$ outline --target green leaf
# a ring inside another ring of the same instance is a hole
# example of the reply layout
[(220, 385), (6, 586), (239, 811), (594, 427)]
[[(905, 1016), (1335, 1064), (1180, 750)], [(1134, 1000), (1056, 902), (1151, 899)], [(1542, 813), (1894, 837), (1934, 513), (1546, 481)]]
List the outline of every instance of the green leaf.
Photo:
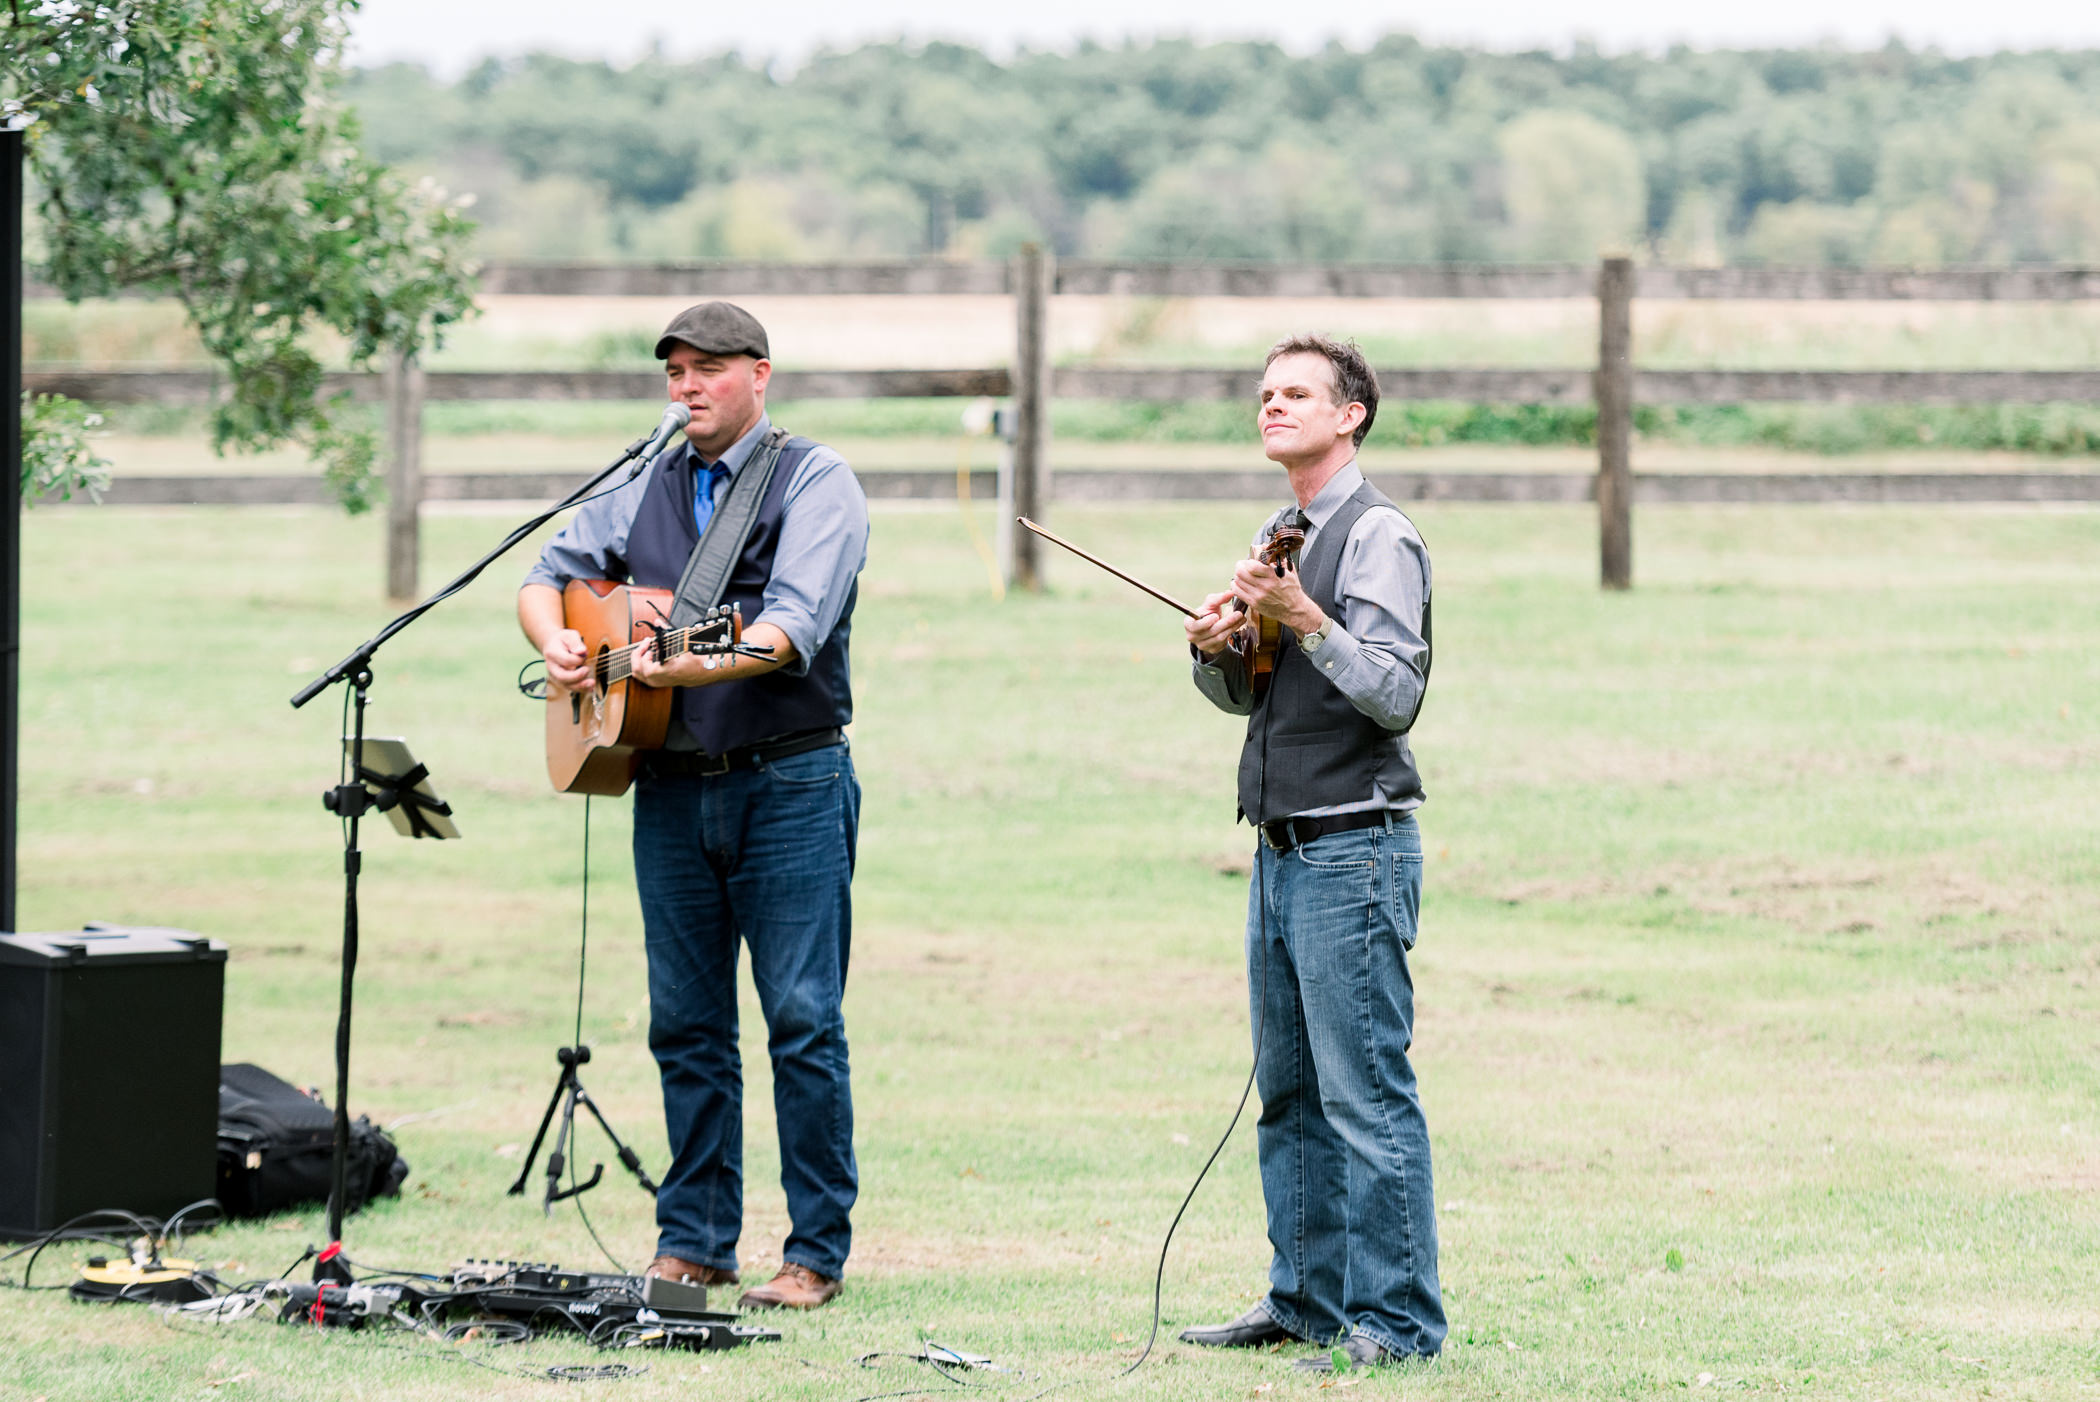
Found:
[(91, 446), (92, 431), (102, 423), (101, 416), (65, 396), (24, 392), (22, 399), (22, 449), (20, 485), (24, 504), (33, 504), (38, 497), (51, 496), (68, 499), (80, 491), (98, 503), (111, 478), (110, 466)]
[(336, 406), (321, 399), (322, 366), (308, 348), (317, 329), (338, 333), (358, 370), (392, 350), (413, 355), (473, 310), (474, 273), (466, 252), (471, 226), (435, 185), (410, 186), (359, 152), (357, 123), (335, 93), (351, 0), (132, 0), (119, 5), (0, 9), (0, 97), (32, 119), (27, 144), (49, 258), (43, 275), (72, 300), (135, 289), (178, 300), (228, 377), (229, 392), (212, 413), (214, 448), (256, 451), (296, 442), (308, 447), (347, 510), (363, 511), (375, 497), (373, 438), (338, 424)]

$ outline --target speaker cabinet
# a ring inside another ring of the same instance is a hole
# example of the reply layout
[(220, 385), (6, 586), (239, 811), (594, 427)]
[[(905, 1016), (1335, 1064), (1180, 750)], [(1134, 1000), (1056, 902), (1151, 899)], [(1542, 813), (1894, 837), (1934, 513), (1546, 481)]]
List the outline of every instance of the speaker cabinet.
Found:
[(161, 1218), (215, 1192), (219, 1063), (226, 947), (184, 930), (93, 925), (73, 933), (0, 934), (0, 1237), (35, 1237), (91, 1210), (113, 1208)]

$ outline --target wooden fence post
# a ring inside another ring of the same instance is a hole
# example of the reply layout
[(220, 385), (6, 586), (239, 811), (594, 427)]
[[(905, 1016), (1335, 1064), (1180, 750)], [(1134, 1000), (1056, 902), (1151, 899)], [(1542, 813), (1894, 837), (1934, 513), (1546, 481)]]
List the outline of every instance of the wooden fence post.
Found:
[(1633, 489), (1630, 456), (1633, 404), (1633, 367), (1631, 355), (1631, 304), (1635, 274), (1630, 257), (1604, 258), (1598, 280), (1599, 324), (1599, 358), (1595, 378), (1599, 467), (1596, 489), (1600, 534), (1600, 571), (1603, 588), (1627, 590), (1632, 582), (1631, 512)]
[[(1054, 256), (1039, 244), (1024, 244), (1013, 262), (1017, 339), (1012, 381), (1016, 426), (1012, 452), (1014, 511), (1035, 521), (1045, 521), (1050, 488), (1048, 460), (1050, 366), (1047, 343), (1048, 302), (1054, 282)], [(1039, 592), (1044, 586), (1038, 540), (1031, 532), (1021, 531), (1014, 535), (1013, 580), (1021, 588)]]
[(421, 453), (421, 420), (425, 390), (425, 371), (417, 358), (397, 351), (390, 353), (384, 373), (387, 438), (387, 489), (386, 584), (388, 598), (397, 603), (411, 602), (417, 595), (419, 566), (419, 510), (423, 492)]

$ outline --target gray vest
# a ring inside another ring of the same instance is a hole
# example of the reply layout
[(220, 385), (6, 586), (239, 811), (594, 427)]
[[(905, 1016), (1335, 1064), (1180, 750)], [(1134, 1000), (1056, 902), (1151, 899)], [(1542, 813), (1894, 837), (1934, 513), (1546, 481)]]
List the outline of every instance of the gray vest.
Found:
[[(1240, 816), (1258, 823), (1372, 798), (1374, 786), (1390, 803), (1421, 796), (1423, 791), (1404, 730), (1391, 732), (1358, 710), (1303, 652), (1287, 627), (1267, 693), (1251, 714), (1237, 779)], [(1366, 481), (1318, 532), (1300, 565), (1302, 587), (1331, 619), (1341, 615), (1336, 589), (1339, 560), (1352, 528), (1367, 509), (1399, 509)], [(1421, 631), (1426, 644), (1430, 640), (1429, 599), (1425, 596)], [(1425, 694), (1429, 658), (1424, 656)]]

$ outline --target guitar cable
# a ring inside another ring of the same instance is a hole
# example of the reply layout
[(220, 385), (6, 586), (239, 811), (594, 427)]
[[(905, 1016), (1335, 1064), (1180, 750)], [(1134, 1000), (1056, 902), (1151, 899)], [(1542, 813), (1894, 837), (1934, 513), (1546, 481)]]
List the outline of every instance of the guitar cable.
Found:
[(587, 965), (589, 894), (590, 824), (592, 796), (586, 792), (585, 797), (582, 836), (582, 863), (580, 909), (578, 987), (576, 1003), (575, 1029), (572, 1045), (580, 1047), (585, 991), (585, 980)]
[[(1155, 1278), (1152, 1320), (1146, 1344), (1137, 1359), (1114, 1377), (1119, 1380), (1132, 1374), (1147, 1360), (1157, 1341), (1161, 1321), (1164, 1269), (1173, 1237), (1193, 1198), (1236, 1130), (1256, 1083), (1265, 1032), (1269, 956), (1269, 905), (1267, 897), (1267, 869), (1263, 849), (1264, 841), (1258, 815), (1265, 801), (1268, 724), (1263, 721), (1257, 785), (1257, 813), (1253, 825), (1255, 831), (1254, 870), (1260, 950), (1258, 988), (1251, 1066), (1231, 1119), (1182, 1200), (1162, 1240)], [(1247, 678), (1251, 692), (1252, 675)]]
[[(1157, 1344), (1163, 1313), (1164, 1270), (1175, 1234), (1195, 1196), (1235, 1132), (1255, 1087), (1265, 1035), (1269, 955), (1269, 905), (1267, 895), (1267, 867), (1263, 857), (1259, 820), (1254, 823), (1256, 840), (1253, 871), (1261, 946), (1252, 1056), (1247, 1076), (1229, 1122), (1184, 1195), (1162, 1239), (1155, 1271), (1151, 1321), (1146, 1343), (1135, 1360), (1109, 1377), (1108, 1381), (1122, 1381), (1142, 1367)], [(922, 1358), (955, 1390), (980, 1390), (985, 1386), (960, 1379), (931, 1357)], [(1262, 727), (1261, 756), (1257, 786), (1257, 814), (1265, 798), (1268, 727)], [(1017, 1400), (1027, 1402), (1091, 1380), (1072, 1379), (1052, 1384)], [(919, 1388), (865, 1395), (854, 1402), (922, 1395), (929, 1389)], [(862, 1365), (876, 1355), (863, 1355)]]
[[(582, 867), (578, 973), (578, 985), (573, 1046), (581, 1046), (588, 940), (590, 823), (592, 795), (585, 794), (582, 842)], [(581, 1221), (601, 1252), (620, 1275), (629, 1274), (627, 1268), (610, 1249), (596, 1230), (583, 1204), (581, 1191), (576, 1186), (580, 1156), (572, 1153), (569, 1163), (571, 1192), (568, 1200), (575, 1204)]]

